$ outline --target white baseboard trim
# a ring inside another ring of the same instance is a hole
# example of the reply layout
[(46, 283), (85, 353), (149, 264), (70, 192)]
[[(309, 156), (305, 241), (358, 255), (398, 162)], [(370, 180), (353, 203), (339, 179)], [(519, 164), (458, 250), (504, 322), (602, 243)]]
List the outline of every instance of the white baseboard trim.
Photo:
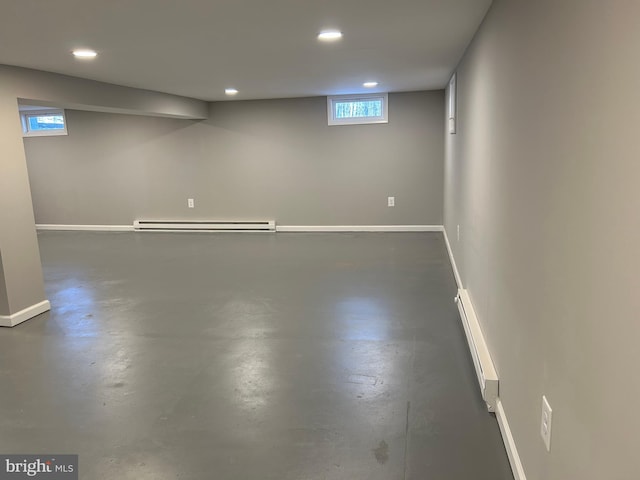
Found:
[[(444, 232), (443, 225), (324, 225), (298, 226), (276, 225), (276, 232)], [(73, 225), (51, 224), (36, 224), (36, 230), (46, 231), (134, 231), (133, 225)]]
[(51, 306), (49, 301), (46, 300), (8, 316), (0, 315), (0, 327), (13, 327), (40, 314), (50, 310)]
[[(507, 417), (499, 396), (495, 402), (495, 413), (505, 448), (514, 477), (514, 480), (526, 480), (526, 476), (522, 464), (508, 421)], [(446, 230), (443, 228), (443, 235), (458, 288), (463, 289), (461, 278), (456, 263)]]
[(516, 446), (515, 441), (512, 435), (505, 412), (500, 399), (498, 397), (496, 404), (496, 416), (502, 436), (505, 447), (510, 463), (512, 471), (514, 476), (514, 480), (526, 480), (526, 476)]
[(71, 225), (49, 224), (36, 224), (36, 230), (65, 231), (133, 231), (134, 229), (133, 225)]
[(276, 225), (276, 232), (439, 232), (443, 231), (443, 225), (331, 225), (297, 226)]
[(462, 289), (463, 287), (460, 275), (458, 270), (450, 243), (448, 237), (447, 233), (445, 228), (443, 226), (442, 230), (444, 235), (445, 242), (454, 274), (457, 285), (459, 289)]

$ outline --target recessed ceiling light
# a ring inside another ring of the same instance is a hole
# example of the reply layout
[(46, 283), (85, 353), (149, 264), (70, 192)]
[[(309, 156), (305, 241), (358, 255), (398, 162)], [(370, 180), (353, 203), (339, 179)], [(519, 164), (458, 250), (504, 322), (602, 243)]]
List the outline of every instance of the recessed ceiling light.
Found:
[(371, 81), (363, 83), (363, 87), (368, 88), (372, 88), (378, 86), (378, 82), (374, 81)]
[(238, 90), (234, 88), (226, 88), (225, 90), (225, 94), (228, 95), (232, 96), (238, 94)]
[(73, 55), (77, 58), (88, 59), (94, 58), (97, 56), (97, 52), (93, 50), (87, 49), (77, 49), (72, 51)]
[(317, 38), (322, 41), (334, 41), (339, 39), (343, 36), (342, 32), (341, 32), (337, 30), (327, 30), (319, 33)]

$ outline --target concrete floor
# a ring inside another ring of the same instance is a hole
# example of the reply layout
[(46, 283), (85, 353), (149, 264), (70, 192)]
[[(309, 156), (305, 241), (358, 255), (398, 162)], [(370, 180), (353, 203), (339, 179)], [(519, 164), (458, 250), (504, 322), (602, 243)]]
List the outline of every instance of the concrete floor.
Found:
[(441, 233), (340, 234), (202, 234), (47, 232), (39, 234), (48, 297), (54, 309), (13, 329), (0, 329), (0, 453), (78, 453), (81, 479), (352, 480), (499, 480), (512, 478), (495, 418), (487, 412), (479, 393), (453, 297), (456, 289)]

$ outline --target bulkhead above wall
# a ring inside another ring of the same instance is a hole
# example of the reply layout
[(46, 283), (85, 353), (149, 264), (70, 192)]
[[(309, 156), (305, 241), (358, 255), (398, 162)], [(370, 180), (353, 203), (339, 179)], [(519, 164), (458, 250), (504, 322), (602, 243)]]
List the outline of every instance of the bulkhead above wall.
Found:
[(92, 111), (190, 119), (206, 119), (208, 115), (208, 105), (205, 101), (158, 92), (116, 85), (19, 67), (0, 65), (0, 83), (3, 87), (0, 95), (8, 95), (21, 100), (21, 103), (34, 105)]

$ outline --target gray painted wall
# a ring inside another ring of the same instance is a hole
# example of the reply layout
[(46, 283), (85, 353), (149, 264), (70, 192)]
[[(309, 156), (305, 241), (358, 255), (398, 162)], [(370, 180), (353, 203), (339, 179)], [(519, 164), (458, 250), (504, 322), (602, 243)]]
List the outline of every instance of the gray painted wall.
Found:
[(0, 65), (0, 179), (0, 254), (3, 260), (0, 272), (0, 315), (12, 315), (45, 300), (44, 287), (34, 220), (34, 215), (18, 111), (18, 99), (32, 100), (40, 105), (74, 106), (101, 111), (122, 112), (185, 118), (205, 118), (208, 105), (202, 101), (138, 89), (116, 86), (103, 83), (21, 68)]
[[(640, 337), (638, 279), (640, 146), (637, 129), (640, 124), (640, 63), (635, 60), (640, 39), (640, 2), (619, 0), (519, 2), (496, 0), (458, 69), (458, 134), (446, 136), (445, 224), (465, 287), (469, 289), (500, 376), (500, 394), (529, 479), (627, 480), (638, 477), (636, 446), (640, 443), (640, 415), (636, 404), (640, 394), (640, 354), (636, 341)], [(547, 452), (540, 437), (541, 395), (546, 394), (553, 409), (551, 452)], [(456, 237), (457, 224), (461, 230), (459, 242)]]
[(0, 275), (4, 278), (0, 283), (0, 287), (4, 292), (0, 294), (0, 315), (11, 315), (35, 304), (42, 302), (45, 298), (38, 247), (34, 224), (34, 217), (24, 152), (21, 137), (22, 132), (18, 118), (17, 99), (6, 93), (7, 85), (2, 84), (0, 77), (0, 151), (0, 253), (2, 260)]
[[(444, 150), (443, 137), (444, 91), (390, 94), (389, 99), (389, 124), (328, 127), (326, 116), (326, 97), (212, 103), (209, 119), (201, 122), (76, 111), (67, 111), (68, 136), (24, 139), (37, 224), (111, 224), (130, 225), (137, 218), (216, 219), (275, 219), (281, 225), (353, 225), (442, 224), (443, 166)], [(396, 208), (387, 208), (387, 196), (396, 196)], [(195, 198), (196, 209), (187, 209), (187, 198)]]
[(10, 315), (10, 311), (9, 306), (5, 280), (4, 269), (2, 262), (1, 250), (0, 253), (0, 315), (4, 315), (6, 316)]

